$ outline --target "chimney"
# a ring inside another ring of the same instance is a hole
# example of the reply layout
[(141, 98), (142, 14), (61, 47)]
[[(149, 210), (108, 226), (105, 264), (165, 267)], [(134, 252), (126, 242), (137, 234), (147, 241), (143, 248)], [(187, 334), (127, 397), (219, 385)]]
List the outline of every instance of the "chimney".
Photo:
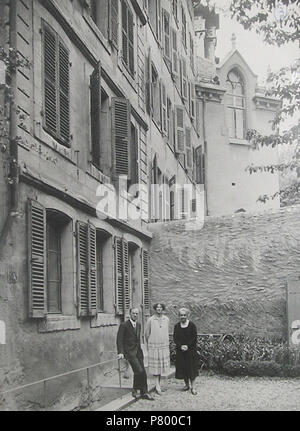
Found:
[(216, 27), (212, 26), (206, 29), (204, 44), (205, 48), (205, 57), (213, 62), (215, 62), (215, 58), (216, 38)]

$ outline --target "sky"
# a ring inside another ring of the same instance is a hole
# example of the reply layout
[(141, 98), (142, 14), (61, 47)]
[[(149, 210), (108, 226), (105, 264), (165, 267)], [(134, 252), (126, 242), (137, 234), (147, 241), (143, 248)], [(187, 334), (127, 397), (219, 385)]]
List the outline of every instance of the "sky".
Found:
[[(286, 45), (280, 48), (268, 45), (264, 43), (261, 36), (257, 35), (255, 31), (244, 30), (242, 26), (234, 20), (230, 19), (229, 13), (224, 12), (220, 9), (216, 11), (220, 14), (220, 28), (217, 32), (217, 39), (216, 56), (222, 60), (232, 48), (232, 44), (231, 39), (233, 31), (236, 36), (236, 47), (248, 63), (253, 72), (258, 75), (258, 82), (261, 83), (266, 77), (269, 64), (272, 71), (276, 71), (281, 67), (292, 63), (299, 55), (299, 44), (297, 43)], [(229, 0), (215, 0), (216, 5), (224, 6), (229, 4)]]

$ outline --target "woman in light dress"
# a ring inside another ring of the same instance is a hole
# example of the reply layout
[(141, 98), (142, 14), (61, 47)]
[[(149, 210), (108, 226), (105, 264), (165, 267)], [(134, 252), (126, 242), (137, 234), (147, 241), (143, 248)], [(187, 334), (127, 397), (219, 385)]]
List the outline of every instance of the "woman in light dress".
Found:
[(148, 369), (149, 373), (153, 374), (155, 378), (155, 386), (157, 395), (161, 395), (162, 391), (161, 386), (161, 376), (169, 374), (170, 367), (169, 333), (169, 318), (162, 313), (165, 311), (165, 305), (161, 303), (156, 303), (153, 307), (156, 313), (148, 319), (146, 326), (145, 335), (148, 347)]

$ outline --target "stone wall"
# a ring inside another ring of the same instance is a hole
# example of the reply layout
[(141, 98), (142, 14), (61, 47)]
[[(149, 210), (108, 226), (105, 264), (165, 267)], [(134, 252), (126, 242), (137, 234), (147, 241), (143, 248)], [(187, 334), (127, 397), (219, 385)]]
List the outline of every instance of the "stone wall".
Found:
[(186, 230), (185, 222), (158, 223), (151, 226), (154, 237), (151, 248), (151, 302), (162, 301), (167, 305), (167, 312), (173, 324), (177, 318), (176, 312), (180, 306), (188, 306), (192, 311), (191, 319), (197, 324), (199, 333), (240, 333), (252, 336), (260, 335), (286, 337), (286, 282), (288, 278), (297, 278), (300, 274), (300, 205), (271, 212), (253, 215), (243, 214), (216, 218), (208, 217), (205, 221), (205, 226), (200, 230)]

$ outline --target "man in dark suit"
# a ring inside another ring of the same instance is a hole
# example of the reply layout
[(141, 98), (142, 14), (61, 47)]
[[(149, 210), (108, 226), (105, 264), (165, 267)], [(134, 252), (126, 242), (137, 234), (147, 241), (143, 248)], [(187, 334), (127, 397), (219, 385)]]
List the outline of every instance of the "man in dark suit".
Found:
[(120, 325), (117, 336), (117, 346), (118, 354), (117, 358), (121, 359), (125, 358), (131, 365), (134, 374), (132, 395), (136, 398), (138, 397), (138, 390), (140, 390), (141, 396), (144, 399), (151, 400), (155, 399), (148, 393), (147, 377), (143, 361), (143, 354), (140, 343), (141, 329), (141, 325), (137, 321), (139, 310), (133, 307), (130, 311), (130, 319)]

